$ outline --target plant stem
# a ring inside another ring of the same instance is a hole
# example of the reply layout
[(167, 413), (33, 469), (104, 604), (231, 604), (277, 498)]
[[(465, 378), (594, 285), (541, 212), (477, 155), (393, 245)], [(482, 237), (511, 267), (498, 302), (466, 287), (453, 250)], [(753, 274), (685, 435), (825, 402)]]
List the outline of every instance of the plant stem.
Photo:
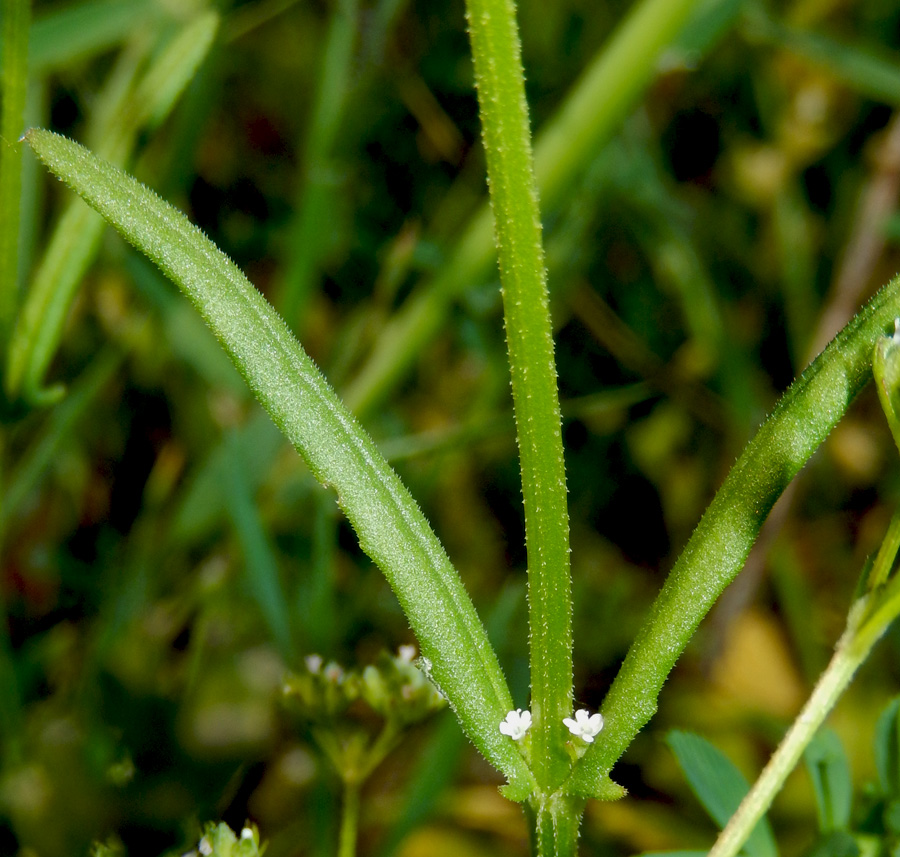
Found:
[[(618, 129), (658, 70), (658, 60), (665, 47), (676, 38), (699, 0), (638, 0), (573, 87), (555, 116), (539, 131), (535, 146), (535, 173), (545, 211), (554, 209), (570, 186)], [(470, 218), (470, 224), (451, 251), (437, 278), (419, 288), (387, 325), (361, 373), (343, 393), (345, 402), (357, 415), (370, 411), (382, 400), (441, 327), (455, 298), (468, 288), (488, 277), (495, 249), (491, 241), (491, 215), (486, 205)]]
[(531, 662), (532, 766), (540, 788), (551, 791), (564, 778), (569, 763), (561, 748), (564, 743), (562, 719), (571, 713), (572, 685), (572, 647), (568, 517), (559, 403), (541, 230), (515, 8), (512, 0), (468, 0), (467, 8), (495, 228), (522, 477), (528, 566)]
[(575, 857), (581, 816), (584, 810), (585, 801), (565, 796), (559, 792), (542, 801), (536, 806), (527, 803), (525, 807), (531, 832), (531, 849), (533, 857)]
[(338, 850), (338, 857), (355, 857), (360, 805), (360, 783), (354, 780), (343, 780), (343, 799)]
[(30, 22), (30, 0), (5, 0), (2, 31), (3, 51), (2, 100), (0, 119), (0, 234), (0, 343), (5, 352), (18, 304), (19, 277), (18, 273), (19, 261), (18, 254), (20, 207), (22, 147), (17, 141), (24, 130), (22, 126), (25, 107), (28, 64), (28, 41)]
[(856, 671), (897, 614), (899, 605), (895, 604), (893, 614), (873, 628), (867, 622), (861, 628), (853, 619), (838, 644), (834, 655), (816, 685), (809, 699), (757, 780), (718, 838), (707, 857), (735, 857), (769, 807), (811, 740), (851, 681)]

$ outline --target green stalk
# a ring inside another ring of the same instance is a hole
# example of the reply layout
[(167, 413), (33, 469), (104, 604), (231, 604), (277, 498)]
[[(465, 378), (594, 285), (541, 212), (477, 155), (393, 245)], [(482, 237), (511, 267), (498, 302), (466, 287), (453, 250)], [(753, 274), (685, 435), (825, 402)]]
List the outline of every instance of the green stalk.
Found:
[(894, 318), (900, 314), (900, 278), (895, 278), (865, 306), (789, 389), (733, 467), (665, 583), (603, 704), (605, 726), (602, 734), (577, 765), (568, 788), (578, 794), (597, 795), (615, 762), (654, 714), (660, 688), (704, 615), (741, 569), (762, 524), (780, 494), (844, 414), (851, 401), (870, 378), (873, 346), (893, 325)]
[(360, 809), (360, 783), (356, 780), (343, 780), (343, 788), (340, 831), (339, 832), (338, 857), (355, 857)]
[[(655, 75), (661, 53), (678, 36), (699, 0), (638, 0), (573, 88), (556, 115), (539, 133), (535, 146), (535, 169), (537, 185), (545, 212), (556, 209), (569, 186), (614, 134)], [(454, 300), (474, 283), (487, 279), (495, 257), (490, 208), (485, 204), (473, 217), (436, 278), (419, 288), (387, 325), (362, 371), (344, 392), (344, 399), (355, 414), (365, 413), (378, 404), (441, 327)]]
[(761, 774), (719, 836), (708, 857), (736, 857), (757, 823), (764, 815), (815, 734), (848, 686), (859, 667), (866, 659), (877, 642), (900, 613), (900, 578), (895, 577), (887, 587), (883, 585), (897, 554), (900, 513), (896, 513), (871, 573), (869, 594), (858, 600), (851, 609), (846, 630), (837, 645), (833, 657), (817, 683), (811, 695)]
[(570, 763), (562, 748), (565, 742), (563, 719), (572, 713), (572, 645), (568, 515), (557, 381), (542, 240), (518, 33), (513, 0), (468, 0), (467, 9), (498, 253), (523, 488), (529, 586), (528, 590), (531, 662), (532, 768), (540, 788), (551, 792), (564, 778)]
[(9, 0), (4, 2), (2, 36), (3, 51), (2, 108), (0, 115), (0, 229), (0, 344), (8, 343), (18, 304), (19, 279), (18, 272), (19, 261), (18, 254), (22, 158), (22, 147), (17, 142), (23, 131), (28, 68), (28, 42), (30, 22), (30, 0)]
[(577, 843), (581, 817), (584, 810), (585, 801), (558, 792), (533, 804), (526, 804), (525, 808), (531, 835), (531, 852), (534, 857), (560, 857), (577, 855)]

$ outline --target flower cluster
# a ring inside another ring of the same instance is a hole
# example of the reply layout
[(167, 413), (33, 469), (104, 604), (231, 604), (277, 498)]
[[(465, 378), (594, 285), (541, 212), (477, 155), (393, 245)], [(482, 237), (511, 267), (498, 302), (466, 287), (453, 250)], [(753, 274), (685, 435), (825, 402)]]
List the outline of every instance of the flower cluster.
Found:
[[(590, 714), (586, 709), (581, 709), (576, 712), (574, 718), (564, 718), (563, 722), (574, 736), (578, 737), (587, 743), (593, 743), (595, 737), (603, 728), (603, 718), (600, 713)], [(517, 741), (523, 739), (532, 724), (532, 716), (529, 710), (516, 709), (508, 712), (505, 719), (498, 725), (501, 733)]]
[(309, 655), (304, 660), (305, 669), (289, 675), (286, 679), (283, 690), (286, 704), (306, 719), (318, 724), (333, 723), (340, 720), (353, 703), (362, 700), (373, 712), (398, 725), (407, 725), (420, 721), (447, 703), (414, 662), (416, 651), (413, 646), (401, 646), (396, 657), (383, 651), (373, 665), (368, 666), (360, 673), (344, 669), (333, 661), (326, 664), (319, 655)]
[(261, 857), (265, 850), (265, 845), (260, 846), (258, 830), (255, 825), (246, 825), (238, 837), (226, 823), (209, 823), (206, 827), (195, 852), (188, 852), (203, 857)]
[(344, 669), (334, 662), (325, 664), (320, 656), (312, 655), (305, 658), (305, 667), (288, 676), (284, 685), (284, 701), (289, 710), (296, 714), (340, 776), (347, 781), (364, 779), (399, 741), (405, 729), (446, 705), (445, 699), (415, 663), (416, 649), (411, 646), (402, 646), (396, 656), (383, 652), (372, 665), (359, 672)]

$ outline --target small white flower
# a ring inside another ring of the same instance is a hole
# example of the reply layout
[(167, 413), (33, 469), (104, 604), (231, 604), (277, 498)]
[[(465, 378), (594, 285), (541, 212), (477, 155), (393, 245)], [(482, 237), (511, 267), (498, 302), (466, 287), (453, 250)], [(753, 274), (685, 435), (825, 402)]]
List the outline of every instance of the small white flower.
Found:
[(510, 737), (514, 740), (521, 740), (525, 735), (532, 723), (532, 717), (530, 711), (519, 709), (508, 712), (504, 721), (499, 724), (499, 729), (501, 733)]
[(305, 657), (305, 664), (309, 672), (315, 674), (319, 673), (322, 666), (323, 660), (321, 656), (317, 654), (313, 654)]
[(334, 684), (341, 684), (344, 679), (344, 674), (342, 668), (336, 662), (329, 662), (324, 669), (323, 674), (326, 680)]
[(398, 650), (398, 656), (401, 661), (405, 663), (411, 663), (416, 656), (417, 651), (415, 646), (411, 645), (401, 645)]
[(253, 839), (253, 833), (252, 829), (248, 827), (244, 827), (241, 832), (241, 840)]
[(199, 852), (205, 857), (209, 857), (212, 853), (213, 849), (212, 845), (207, 837), (203, 837), (200, 841), (198, 848)]
[(601, 714), (597, 713), (590, 715), (588, 711), (583, 708), (575, 712), (575, 718), (564, 718), (563, 722), (572, 734), (583, 739), (586, 743), (592, 743), (596, 735), (602, 730), (604, 721)]

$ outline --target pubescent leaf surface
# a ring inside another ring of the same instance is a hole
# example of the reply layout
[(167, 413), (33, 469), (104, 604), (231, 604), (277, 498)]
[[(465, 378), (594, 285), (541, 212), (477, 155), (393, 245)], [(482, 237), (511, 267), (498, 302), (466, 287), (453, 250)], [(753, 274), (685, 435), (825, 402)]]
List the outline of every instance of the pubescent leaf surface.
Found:
[(457, 573), (414, 500), (368, 436), (342, 403), (278, 314), (225, 254), (182, 214), (128, 174), (102, 161), (78, 143), (38, 128), (24, 137), (41, 160), (171, 278), (196, 306), (270, 416), (302, 456), (317, 479), (337, 492), (338, 502), (355, 529), (362, 547), (389, 580), (419, 641), (423, 656), (432, 663), (433, 677), (454, 708), (467, 734), (489, 761), (516, 784), (532, 782), (531, 774), (516, 746), (497, 730), (513, 701), (494, 652)]

